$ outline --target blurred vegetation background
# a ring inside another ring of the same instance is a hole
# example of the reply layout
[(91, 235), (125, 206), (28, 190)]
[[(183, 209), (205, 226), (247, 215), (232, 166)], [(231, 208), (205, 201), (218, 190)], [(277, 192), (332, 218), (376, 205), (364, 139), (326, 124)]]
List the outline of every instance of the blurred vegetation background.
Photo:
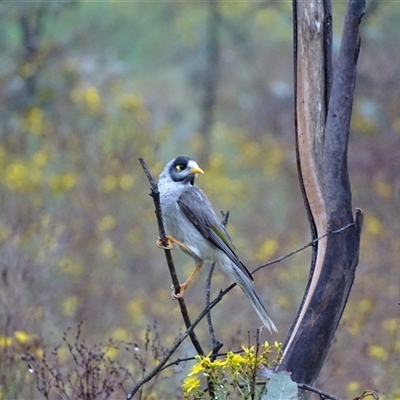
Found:
[[(134, 351), (111, 351), (131, 372), (133, 381), (141, 376), (132, 353), (152, 347), (168, 348), (183, 328), (177, 305), (170, 298), (170, 280), (162, 252), (156, 248), (157, 227), (147, 181), (137, 160), (140, 155), (156, 177), (166, 162), (180, 154), (195, 157), (206, 173), (197, 180), (218, 210), (230, 211), (229, 230), (244, 262), (250, 269), (308, 243), (310, 235), (296, 173), (293, 124), (292, 41), (291, 1), (235, 2), (109, 2), (78, 1), (60, 2), (0, 2), (0, 274), (0, 399), (39, 398), (34, 377), (20, 357), (26, 350), (39, 357), (52, 351), (56, 354), (64, 332), (84, 321), (79, 335), (89, 343), (107, 342), (108, 338), (134, 344)], [(400, 172), (400, 3), (372, 0), (362, 26), (362, 44), (349, 150), (349, 160), (354, 206), (365, 210), (360, 262), (348, 306), (317, 384), (325, 390), (347, 398), (370, 388), (378, 391), (384, 399), (400, 398), (399, 368), (400, 344), (400, 226), (399, 222)], [(306, 284), (311, 252), (307, 250), (283, 262), (261, 270), (256, 276), (256, 286), (280, 331), (275, 339), (283, 342), (299, 305)], [(237, 348), (260, 323), (240, 291), (235, 289), (213, 312), (217, 336), (226, 351)], [(143, 398), (174, 399), (189, 366), (179, 366), (172, 378), (160, 379), (143, 394)], [(192, 317), (204, 307), (206, 267), (185, 296)], [(338, 47), (345, 2), (333, 1), (335, 52)], [(173, 252), (182, 281), (193, 268), (191, 259)], [(214, 294), (231, 283), (217, 268), (213, 283)], [(197, 330), (205, 348), (212, 348), (205, 324)], [(152, 368), (160, 355), (155, 353), (140, 365)], [(189, 342), (176, 356), (194, 355)], [(59, 353), (59, 361), (68, 372), (70, 359)]]

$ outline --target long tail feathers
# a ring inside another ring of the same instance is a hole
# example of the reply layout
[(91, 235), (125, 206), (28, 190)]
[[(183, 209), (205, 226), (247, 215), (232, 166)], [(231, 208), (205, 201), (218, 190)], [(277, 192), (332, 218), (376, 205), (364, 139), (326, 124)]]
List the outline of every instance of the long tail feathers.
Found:
[(243, 272), (242, 270), (238, 268), (235, 264), (229, 263), (230, 268), (227, 268), (227, 265), (222, 265), (223, 268), (239, 286), (250, 301), (254, 309), (263, 323), (270, 333), (274, 332), (278, 332), (276, 327), (263, 304), (255, 291), (253, 283)]
[(263, 323), (265, 327), (269, 330), (270, 333), (274, 332), (278, 332), (276, 327), (268, 313), (257, 294), (254, 289), (253, 285), (242, 285), (238, 283), (241, 288), (250, 301), (254, 309)]

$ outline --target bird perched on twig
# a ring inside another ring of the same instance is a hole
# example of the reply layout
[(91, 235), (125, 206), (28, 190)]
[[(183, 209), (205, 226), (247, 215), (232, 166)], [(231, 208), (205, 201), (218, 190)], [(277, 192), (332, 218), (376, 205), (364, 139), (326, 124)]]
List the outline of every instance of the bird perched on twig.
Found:
[[(224, 271), (243, 291), (250, 301), (254, 309), (263, 323), (269, 330), (277, 332), (277, 329), (255, 291), (251, 274), (239, 259), (234, 246), (221, 220), (217, 217), (211, 204), (203, 191), (194, 185), (198, 173), (203, 174), (196, 161), (188, 157), (181, 157), (176, 158), (168, 163), (160, 175), (158, 185), (163, 221), (167, 235), (168, 249), (172, 249), (173, 242), (183, 251), (194, 259), (196, 267), (185, 283), (181, 284), (179, 293), (172, 292), (175, 298), (183, 297), (184, 292), (201, 268), (205, 261), (218, 262)], [(162, 246), (159, 240), (157, 245)]]

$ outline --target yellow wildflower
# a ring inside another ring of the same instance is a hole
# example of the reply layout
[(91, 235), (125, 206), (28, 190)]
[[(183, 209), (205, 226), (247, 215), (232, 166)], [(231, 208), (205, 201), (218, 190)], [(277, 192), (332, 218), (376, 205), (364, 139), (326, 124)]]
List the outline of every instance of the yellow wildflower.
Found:
[(184, 381), (182, 387), (185, 394), (189, 394), (193, 392), (198, 389), (199, 389), (200, 385), (200, 381), (198, 378), (190, 376), (188, 376)]

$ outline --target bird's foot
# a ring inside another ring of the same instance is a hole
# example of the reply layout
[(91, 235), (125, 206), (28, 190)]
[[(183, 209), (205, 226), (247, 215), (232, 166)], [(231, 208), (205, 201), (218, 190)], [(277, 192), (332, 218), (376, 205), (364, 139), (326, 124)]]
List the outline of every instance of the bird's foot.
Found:
[(185, 285), (180, 285), (180, 289), (178, 294), (176, 291), (174, 285), (171, 286), (171, 287), (173, 290), (171, 294), (172, 299), (177, 300), (183, 297), (186, 287)]
[(167, 250), (172, 250), (173, 248), (173, 244), (169, 237), (167, 236), (166, 238), (167, 246), (164, 246), (160, 238), (158, 238), (156, 243), (158, 248), (162, 249)]

